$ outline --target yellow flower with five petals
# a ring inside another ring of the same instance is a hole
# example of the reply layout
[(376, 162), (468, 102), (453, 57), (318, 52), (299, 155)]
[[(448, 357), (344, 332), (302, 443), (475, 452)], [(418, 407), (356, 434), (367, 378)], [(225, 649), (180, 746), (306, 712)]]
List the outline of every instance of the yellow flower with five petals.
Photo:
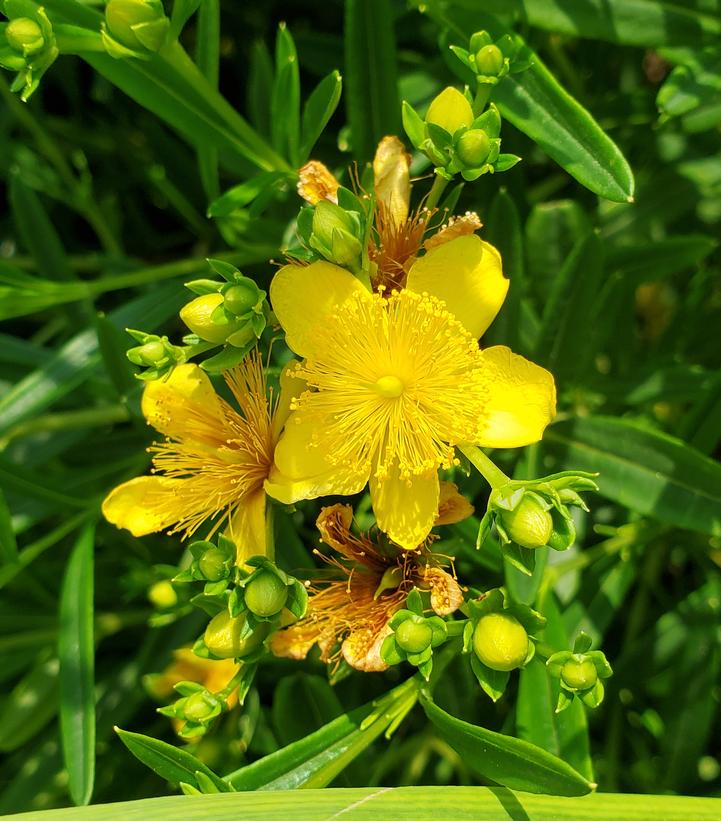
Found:
[(481, 350), (477, 342), (499, 311), (508, 288), (497, 249), (474, 235), (462, 236), (429, 250), (410, 267), (405, 288), (389, 295), (370, 293), (349, 271), (323, 261), (303, 267), (288, 265), (276, 272), (270, 291), (273, 307), (291, 349), (304, 358), (293, 374), (304, 381), (307, 389), (293, 401), (291, 413), (275, 451), (273, 468), (265, 485), (268, 494), (286, 503), (328, 495), (357, 493), (368, 483), (378, 526), (404, 549), (414, 549), (428, 536), (437, 513), (440, 492), (438, 470), (455, 464), (455, 445), (472, 444), (487, 447), (519, 447), (539, 440), (555, 413), (555, 388), (552, 374), (501, 346)]

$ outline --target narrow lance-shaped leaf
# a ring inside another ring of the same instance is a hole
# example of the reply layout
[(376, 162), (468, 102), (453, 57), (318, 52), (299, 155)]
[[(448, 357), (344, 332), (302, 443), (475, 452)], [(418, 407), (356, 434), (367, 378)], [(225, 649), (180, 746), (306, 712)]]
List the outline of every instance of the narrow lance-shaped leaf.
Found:
[(526, 741), (491, 731), (456, 718), (444, 711), (428, 698), (423, 698), (422, 704), (427, 716), (445, 741), (453, 747), (470, 769), (482, 778), (489, 779), (511, 789), (534, 793), (543, 793), (567, 796), (586, 795), (596, 787), (566, 762)]
[(94, 524), (88, 524), (81, 533), (71, 555), (60, 596), (60, 627), (58, 647), (60, 666), (59, 676), (60, 690), (60, 723), (63, 754), (69, 780), (69, 793), (77, 806), (89, 803), (93, 789), (95, 769), (95, 706), (94, 683), (94, 586), (93, 579), (94, 557)]
[(303, 109), (300, 154), (299, 159), (301, 163), (308, 159), (315, 144), (334, 112), (340, 99), (342, 88), (342, 78), (338, 71), (333, 71), (319, 82), (307, 100)]

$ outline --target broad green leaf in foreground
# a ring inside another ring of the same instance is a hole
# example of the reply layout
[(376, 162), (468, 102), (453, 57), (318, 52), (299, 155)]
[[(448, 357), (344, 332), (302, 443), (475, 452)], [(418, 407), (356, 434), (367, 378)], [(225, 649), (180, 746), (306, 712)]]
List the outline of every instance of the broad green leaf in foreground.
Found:
[(368, 788), (311, 790), (300, 793), (281, 791), (246, 794), (241, 793), (195, 797), (182, 796), (150, 799), (91, 807), (28, 813), (22, 816), (23, 821), (166, 821), (170, 818), (181, 818), (185, 821), (265, 821), (286, 818), (301, 821), (342, 818), (346, 821), (376, 821), (380, 819), (398, 821), (425, 821), (440, 817), (474, 820), (532, 819), (536, 821), (618, 821), (622, 819), (645, 821), (717, 821), (721, 808), (721, 799), (648, 795), (594, 794), (579, 798), (533, 795), (497, 788), (435, 786), (431, 787)]
[(680, 440), (642, 426), (630, 420), (607, 417), (579, 417), (552, 425), (544, 439), (560, 454), (563, 464), (573, 465), (574, 469), (600, 472), (598, 483), (601, 494), (640, 513), (650, 515), (665, 523), (717, 536), (721, 534), (721, 465), (690, 447)]
[(452, 746), (471, 770), (481, 777), (511, 788), (533, 793), (543, 793), (567, 796), (581, 796), (590, 792), (596, 787), (566, 762), (529, 742), (485, 729), (453, 717), (437, 706), (428, 698), (422, 698), (422, 704), (427, 716), (445, 741)]

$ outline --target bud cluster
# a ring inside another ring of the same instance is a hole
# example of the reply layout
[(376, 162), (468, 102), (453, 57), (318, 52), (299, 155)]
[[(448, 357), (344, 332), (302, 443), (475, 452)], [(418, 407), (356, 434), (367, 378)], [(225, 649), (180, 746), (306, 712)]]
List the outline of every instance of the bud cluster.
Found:
[(140, 343), (138, 346), (130, 348), (126, 353), (127, 358), (134, 364), (146, 369), (137, 375), (140, 380), (148, 381), (160, 378), (167, 374), (173, 367), (186, 361), (186, 349), (182, 347), (173, 345), (169, 342), (168, 337), (151, 334), (138, 330), (126, 329), (127, 333)]
[(602, 651), (590, 651), (591, 639), (586, 633), (580, 632), (575, 641), (573, 651), (564, 651), (558, 652), (549, 657), (546, 662), (549, 673), (560, 681), (560, 689), (556, 712), (561, 712), (569, 706), (574, 697), (578, 697), (585, 706), (595, 710), (603, 701), (605, 689), (601, 680), (610, 677), (613, 671)]
[(433, 164), (438, 175), (449, 180), (458, 172), (466, 181), (472, 181), (484, 174), (508, 170), (520, 160), (512, 154), (500, 154), (500, 142), (501, 119), (497, 108), (492, 103), (484, 113), (474, 113), (471, 98), (452, 87), (448, 87), (431, 101), (424, 120), (406, 101), (403, 105), (403, 122), (405, 130), (414, 147), (425, 154)]
[(569, 507), (577, 506), (589, 511), (579, 492), (599, 490), (593, 479), (595, 474), (568, 471), (535, 480), (510, 480), (505, 484), (492, 490), (486, 512), (480, 524), (478, 543), (480, 547), (494, 524), (500, 540), (502, 552), (507, 559), (525, 573), (531, 573), (535, 562), (534, 550), (546, 546), (558, 551), (563, 551), (569, 548), (575, 540), (576, 530)]
[(3, 10), (8, 19), (8, 23), (0, 28), (0, 66), (18, 73), (11, 87), (12, 92), (20, 92), (22, 101), (27, 101), (37, 88), (42, 76), (56, 59), (59, 54), (52, 25), (43, 8), (28, 0), (4, 0)]
[(218, 694), (212, 693), (199, 683), (190, 681), (183, 681), (174, 685), (174, 689), (183, 696), (170, 705), (157, 709), (159, 713), (182, 722), (177, 733), (186, 740), (191, 740), (205, 734), (212, 725), (228, 708), (227, 699)]
[(494, 42), (491, 36), (485, 30), (473, 34), (470, 39), (468, 49), (464, 49), (457, 46), (450, 47), (455, 56), (472, 72), (478, 85), (486, 85), (493, 86), (509, 73), (516, 73), (526, 70), (531, 64), (527, 50), (521, 42), (508, 33)]
[(545, 618), (530, 607), (511, 601), (503, 588), (495, 588), (477, 599), (467, 601), (465, 608), (470, 616), (463, 633), (463, 650), (470, 655), (471, 666), (480, 685), (493, 701), (497, 701), (503, 693), (509, 679), (510, 671), (523, 667), (532, 659), (535, 653), (534, 634), (545, 626)]

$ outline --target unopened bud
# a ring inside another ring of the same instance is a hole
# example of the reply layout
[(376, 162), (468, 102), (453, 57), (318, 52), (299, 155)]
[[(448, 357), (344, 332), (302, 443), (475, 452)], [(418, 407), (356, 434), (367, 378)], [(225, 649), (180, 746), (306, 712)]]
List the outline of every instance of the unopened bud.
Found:
[(161, 46), (167, 33), (169, 22), (165, 15), (162, 3), (157, 0), (109, 0), (105, 9), (105, 20), (108, 34), (122, 46), (133, 51), (157, 51)]
[(500, 512), (503, 525), (510, 539), (521, 547), (536, 548), (547, 545), (553, 530), (553, 521), (550, 513), (546, 510), (541, 502), (533, 495), (525, 494), (517, 506), (513, 510)]
[(211, 582), (216, 582), (225, 578), (227, 574), (227, 553), (221, 549), (216, 547), (212, 547), (205, 552), (198, 561), (198, 567), (204, 578)]
[(170, 581), (166, 580), (162, 580), (152, 585), (148, 591), (148, 598), (151, 603), (159, 609), (168, 609), (173, 607), (177, 604), (178, 598), (176, 591)]
[(598, 678), (598, 673), (595, 665), (589, 658), (582, 661), (575, 659), (569, 659), (563, 666), (560, 673), (562, 681), (570, 688), (580, 690), (585, 690), (595, 685)]
[(228, 611), (224, 610), (213, 617), (206, 629), (204, 636), (204, 641), (207, 648), (213, 655), (219, 658), (238, 658), (249, 654), (252, 650), (256, 649), (268, 634), (267, 625), (261, 625), (242, 641), (240, 637), (246, 622), (244, 613), (237, 617), (231, 617)]
[(476, 53), (475, 58), (476, 66), (480, 74), (492, 76), (497, 76), (503, 68), (505, 59), (503, 53), (496, 45), (490, 44), (483, 47)]
[(315, 206), (312, 223), (312, 232), (309, 242), (312, 247), (327, 259), (339, 265), (353, 269), (359, 264), (362, 251), (362, 246), (355, 234), (357, 227), (351, 215), (342, 208), (326, 200), (322, 200)]
[(33, 20), (29, 18), (17, 18), (9, 21), (5, 30), (5, 36), (10, 47), (26, 56), (30, 56), (42, 50), (46, 44), (41, 27)]
[(480, 618), (473, 633), (473, 648), (476, 655), (481, 662), (491, 669), (499, 671), (510, 671), (522, 665), (528, 656), (529, 644), (528, 634), (525, 629), (515, 617), (502, 613), (488, 613)]
[(132, 361), (138, 364), (149, 366), (155, 365), (168, 355), (162, 342), (158, 341), (153, 341), (140, 346), (133, 348), (128, 351), (128, 356), (133, 353)]
[(453, 135), (460, 127), (469, 127), (474, 119), (471, 105), (463, 94), (453, 87), (448, 87), (433, 99), (431, 103), (425, 118), (426, 123), (437, 125)]
[(233, 285), (223, 293), (224, 306), (228, 312), (236, 316), (241, 316), (246, 314), (254, 308), (262, 297), (259, 290), (253, 281), (249, 279)]
[(274, 572), (267, 570), (263, 570), (249, 582), (245, 589), (244, 601), (247, 607), (255, 615), (262, 618), (274, 616), (282, 610), (288, 598), (288, 587)]
[(201, 691), (188, 696), (183, 705), (183, 713), (186, 719), (195, 722), (201, 722), (212, 717), (217, 711), (217, 706), (212, 700), (208, 698), (204, 692)]
[(219, 344), (225, 342), (228, 336), (239, 329), (241, 323), (237, 321), (219, 323), (212, 318), (216, 309), (223, 304), (224, 298), (219, 292), (196, 297), (185, 305), (180, 312), (180, 318), (192, 332), (205, 341)]
[(490, 141), (488, 136), (484, 130), (480, 129), (470, 129), (461, 135), (456, 146), (456, 154), (463, 164), (470, 168), (477, 168), (483, 164), (489, 154), (490, 148)]
[(415, 654), (424, 652), (431, 644), (433, 637), (433, 631), (430, 625), (423, 622), (417, 622), (410, 618), (398, 625), (395, 631), (395, 638), (399, 647), (406, 652)]

